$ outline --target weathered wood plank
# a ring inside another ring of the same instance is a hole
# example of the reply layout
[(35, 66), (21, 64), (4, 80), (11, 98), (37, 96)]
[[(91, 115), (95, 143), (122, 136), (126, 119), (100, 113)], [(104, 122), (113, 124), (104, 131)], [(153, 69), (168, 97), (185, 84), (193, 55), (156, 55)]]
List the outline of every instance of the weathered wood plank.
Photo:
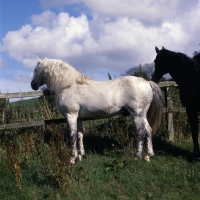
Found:
[(167, 87), (174, 86), (178, 86), (175, 81), (164, 81), (166, 82), (161, 82), (158, 84), (160, 88), (161, 87)]
[(36, 92), (28, 92), (14, 93), (8, 93), (0, 94), (0, 98), (15, 98), (28, 97), (43, 96), (43, 92), (42, 91), (38, 91)]
[(163, 111), (164, 113), (169, 112), (173, 112), (186, 113), (186, 109), (183, 107), (172, 107), (170, 108), (164, 108)]
[(174, 133), (173, 118), (173, 113), (168, 113), (168, 128), (169, 140), (170, 142), (174, 142), (174, 137), (175, 139)]
[(0, 92), (0, 98), (15, 98), (30, 97), (43, 96), (43, 95), (47, 96), (45, 95), (50, 95), (50, 92), (48, 91), (42, 92), (44, 91), (36, 91), (32, 92), (28, 92), (12, 93), (5, 93), (1, 94)]
[(14, 123), (10, 124), (6, 124), (0, 125), (0, 130), (7, 129), (19, 128), (28, 127), (37, 126), (46, 125), (53, 124), (66, 123), (66, 120), (63, 118), (59, 119), (45, 120), (38, 121), (26, 122)]

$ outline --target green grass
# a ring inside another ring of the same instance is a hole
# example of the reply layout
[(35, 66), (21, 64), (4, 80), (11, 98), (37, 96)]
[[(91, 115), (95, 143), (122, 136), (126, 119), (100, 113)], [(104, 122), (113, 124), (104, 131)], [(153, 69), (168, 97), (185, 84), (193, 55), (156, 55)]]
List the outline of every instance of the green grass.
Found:
[(154, 143), (156, 155), (149, 163), (142, 160), (135, 160), (134, 153), (134, 149), (116, 149), (114, 148), (100, 153), (88, 152), (86, 159), (73, 165), (72, 170), (72, 178), (65, 184), (68, 191), (67, 195), (58, 190), (57, 186), (53, 177), (45, 173), (44, 168), (38, 160), (31, 159), (23, 166), (21, 162), (22, 174), (22, 191), (17, 188), (13, 174), (7, 169), (2, 161), (0, 163), (0, 200), (8, 199), (11, 200), (18, 199), (16, 200), (23, 199), (33, 200), (46, 199), (51, 200), (55, 199), (84, 200), (91, 200), (95, 199), (99, 200), (106, 199), (111, 200), (117, 199), (121, 200), (130, 199), (191, 199), (199, 199), (200, 191), (200, 163), (193, 165), (189, 164), (187, 159), (190, 154), (192, 145), (191, 140), (187, 140), (176, 142), (176, 144), (171, 144), (163, 141), (155, 140)]

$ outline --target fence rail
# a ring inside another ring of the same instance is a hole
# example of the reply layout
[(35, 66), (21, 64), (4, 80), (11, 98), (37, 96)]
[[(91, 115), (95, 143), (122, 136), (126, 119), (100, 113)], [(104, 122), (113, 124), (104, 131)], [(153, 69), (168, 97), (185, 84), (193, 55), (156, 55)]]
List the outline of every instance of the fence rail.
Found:
[(6, 124), (0, 125), (0, 130), (8, 129), (17, 128), (29, 127), (38, 126), (44, 125), (55, 124), (64, 123), (67, 121), (63, 118), (59, 118), (61, 119), (44, 120), (38, 121), (26, 122), (14, 123), (10, 124)]
[[(0, 125), (0, 130), (18, 128), (28, 127), (37, 126), (46, 125), (54, 123), (54, 124), (65, 123), (65, 119), (63, 118), (59, 119), (43, 120), (40, 121), (22, 122), (17, 123), (7, 124)], [(176, 107), (168, 106), (166, 103), (164, 110), (168, 115), (168, 125), (169, 139), (170, 141), (174, 141), (174, 136), (173, 117), (173, 112), (185, 112), (185, 108), (181, 107)], [(14, 93), (10, 93), (0, 94), (0, 99), (20, 98), (29, 97), (35, 97), (46, 96), (50, 95), (50, 92), (48, 91), (37, 91), (35, 92), (28, 92)], [(176, 87), (178, 85), (173, 81), (167, 81), (165, 82), (160, 82), (159, 85), (160, 88), (168, 88), (174, 86)]]
[(5, 99), (16, 98), (31, 97), (43, 96), (46, 95), (44, 96), (50, 95), (50, 92), (48, 91), (43, 91), (45, 92), (41, 91), (37, 91), (33, 92), (28, 92), (12, 93), (8, 93), (0, 94), (0, 99), (4, 99), (5, 97)]

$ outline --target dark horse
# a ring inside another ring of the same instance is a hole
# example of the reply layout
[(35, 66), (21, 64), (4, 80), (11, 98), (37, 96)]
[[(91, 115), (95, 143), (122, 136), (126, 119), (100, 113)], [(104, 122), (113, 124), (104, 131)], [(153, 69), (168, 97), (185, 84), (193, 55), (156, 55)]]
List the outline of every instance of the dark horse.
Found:
[(155, 61), (155, 71), (152, 77), (152, 80), (157, 83), (159, 82), (163, 75), (169, 73), (175, 81), (179, 87), (180, 94), (180, 98), (183, 106), (186, 108), (186, 112), (190, 123), (194, 148), (194, 156), (192, 162), (196, 162), (200, 157), (199, 145), (198, 140), (198, 113), (200, 110), (200, 66), (197, 60), (189, 58), (188, 56), (182, 53), (177, 53), (166, 49), (163, 47), (160, 51), (157, 47), (155, 48), (157, 55)]

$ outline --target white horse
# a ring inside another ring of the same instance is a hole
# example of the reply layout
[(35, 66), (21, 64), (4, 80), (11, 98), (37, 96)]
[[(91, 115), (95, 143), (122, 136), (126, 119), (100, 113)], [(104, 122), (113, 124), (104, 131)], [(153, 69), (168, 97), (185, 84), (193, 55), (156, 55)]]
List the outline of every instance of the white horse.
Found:
[(85, 154), (83, 142), (83, 136), (82, 121), (87, 120), (105, 118), (111, 117), (119, 114), (126, 115), (130, 114), (135, 125), (138, 138), (137, 143), (136, 156), (141, 159), (144, 139), (145, 135), (147, 138), (147, 156), (144, 158), (149, 161), (150, 156), (154, 156), (152, 144), (152, 134), (159, 126), (161, 121), (163, 104), (162, 99), (162, 94), (160, 88), (154, 82), (143, 80), (145, 79), (132, 76), (125, 76), (107, 81), (95, 81), (88, 78), (84, 75), (80, 73), (70, 65), (60, 60), (46, 58), (43, 60), (37, 59), (37, 65), (34, 71), (34, 75), (31, 84), (32, 90), (39, 90), (37, 89), (45, 83), (49, 90), (55, 93), (57, 101), (57, 105), (59, 110), (65, 118), (68, 124), (72, 152), (70, 160), (73, 164), (77, 158), (81, 159)]

